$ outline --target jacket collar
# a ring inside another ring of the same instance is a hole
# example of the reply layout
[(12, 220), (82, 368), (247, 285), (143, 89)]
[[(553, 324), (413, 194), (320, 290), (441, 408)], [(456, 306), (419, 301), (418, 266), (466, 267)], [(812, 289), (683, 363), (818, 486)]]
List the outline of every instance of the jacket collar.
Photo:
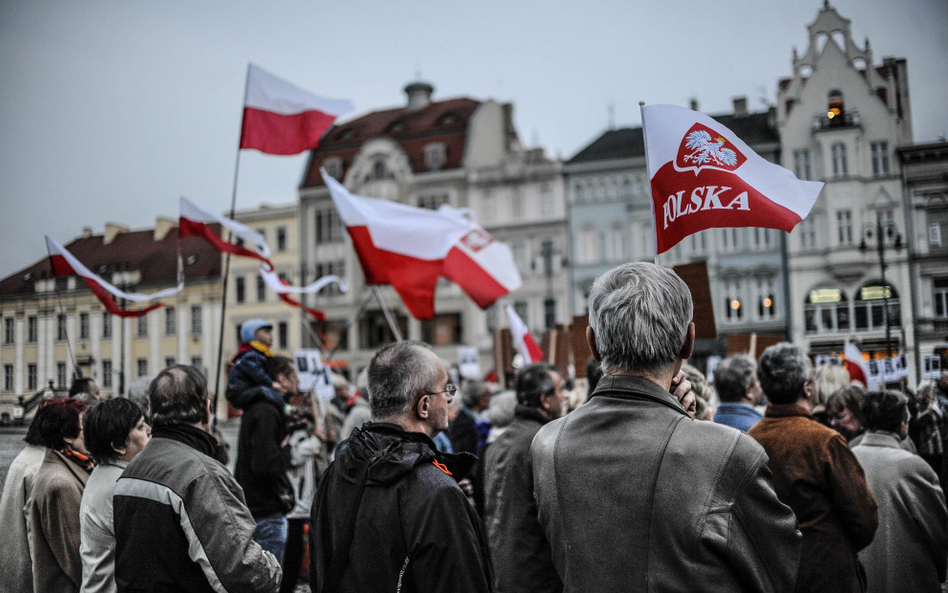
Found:
[(812, 418), (812, 414), (803, 407), (793, 404), (774, 404), (772, 403), (768, 405), (764, 416), (769, 418), (792, 417), (801, 417)]
[(515, 416), (516, 418), (528, 420), (540, 423), (541, 425), (550, 422), (551, 420), (548, 416), (536, 408), (518, 404), (515, 409)]
[(591, 397), (597, 396), (612, 397), (623, 399), (647, 399), (669, 407), (687, 416), (687, 413), (675, 397), (653, 381), (642, 377), (626, 375), (605, 375), (600, 379), (595, 391)]
[(895, 433), (884, 431), (865, 432), (860, 443), (861, 446), (866, 446), (881, 447), (901, 449), (901, 439)]

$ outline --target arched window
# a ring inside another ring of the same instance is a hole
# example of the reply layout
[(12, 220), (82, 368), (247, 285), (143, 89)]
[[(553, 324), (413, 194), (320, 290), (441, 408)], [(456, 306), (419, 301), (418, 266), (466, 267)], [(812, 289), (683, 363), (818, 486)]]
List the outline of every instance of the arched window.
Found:
[(385, 163), (383, 160), (376, 160), (373, 166), (373, 179), (385, 179), (387, 175)]
[(828, 93), (827, 102), (827, 117), (830, 121), (830, 127), (841, 126), (845, 124), (845, 112), (843, 96), (842, 92), (837, 89), (833, 89)]
[[(861, 288), (854, 303), (855, 330), (860, 331), (871, 331), (884, 330), (888, 319), (889, 328), (901, 328), (901, 312), (898, 294), (891, 285), (881, 285), (881, 283), (870, 283)], [(886, 308), (886, 301), (888, 305), (888, 312)]]
[(827, 333), (850, 330), (850, 322), (849, 304), (846, 294), (840, 289), (836, 287), (820, 287), (810, 290), (805, 301), (804, 313), (805, 323), (805, 332), (809, 334), (820, 333)]

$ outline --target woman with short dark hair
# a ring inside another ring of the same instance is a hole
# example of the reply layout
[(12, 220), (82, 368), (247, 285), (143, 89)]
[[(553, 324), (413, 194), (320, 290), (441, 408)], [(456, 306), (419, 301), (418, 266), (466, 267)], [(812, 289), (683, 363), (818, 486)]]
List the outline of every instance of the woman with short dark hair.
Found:
[(33, 584), (35, 593), (59, 593), (78, 592), (81, 584), (82, 568), (79, 553), (80, 538), (79, 509), (83, 491), (92, 467), (84, 441), (82, 417), (87, 405), (74, 399), (53, 399), (42, 403), (45, 420), (39, 431), (48, 448), (35, 480), (30, 512)]
[(142, 408), (131, 400), (122, 398), (115, 398), (103, 402), (90, 409), (85, 416), (85, 435), (87, 447), (97, 464), (89, 479), (82, 497), (80, 510), (82, 575), (82, 593), (116, 591), (114, 576), (114, 562), (115, 544), (112, 497), (117, 481), (130, 461), (142, 450), (149, 440), (151, 430), (144, 417)]

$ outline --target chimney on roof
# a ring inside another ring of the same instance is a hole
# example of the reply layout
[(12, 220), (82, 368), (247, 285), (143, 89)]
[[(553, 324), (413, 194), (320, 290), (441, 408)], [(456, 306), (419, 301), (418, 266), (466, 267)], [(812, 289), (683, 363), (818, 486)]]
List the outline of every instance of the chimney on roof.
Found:
[(130, 231), (128, 227), (117, 223), (107, 222), (105, 226), (105, 231), (103, 240), (103, 244), (108, 244), (112, 243), (118, 234)]
[(747, 98), (742, 96), (733, 98), (733, 110), (735, 116), (745, 116), (748, 114), (747, 107)]
[(404, 90), (408, 98), (408, 103), (407, 108), (412, 111), (421, 109), (427, 106), (431, 103), (431, 98), (434, 88), (431, 84), (419, 81), (417, 81), (407, 85)]
[(153, 240), (157, 242), (165, 238), (169, 231), (177, 226), (178, 220), (160, 216), (156, 220), (156, 225), (154, 231)]
[(699, 111), (699, 104), (697, 99), (693, 97), (690, 101), (690, 109), (693, 111)]
[(89, 226), (85, 226), (84, 228), (83, 226), (81, 237), (85, 239), (91, 238), (93, 236), (94, 232), (93, 233), (93, 228)]

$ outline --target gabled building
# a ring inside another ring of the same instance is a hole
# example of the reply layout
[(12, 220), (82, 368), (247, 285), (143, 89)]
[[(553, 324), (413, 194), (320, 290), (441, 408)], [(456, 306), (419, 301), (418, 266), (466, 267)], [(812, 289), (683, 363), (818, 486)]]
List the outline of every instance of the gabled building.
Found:
[[(566, 222), (557, 164), (545, 159), (540, 152), (523, 150), (514, 127), (511, 104), (460, 98), (432, 101), (432, 85), (420, 82), (406, 85), (407, 105), (373, 112), (339, 124), (330, 130), (311, 154), (300, 188), (301, 236), (301, 262), (305, 283), (324, 274), (337, 274), (348, 280), (349, 293), (321, 294), (307, 299), (307, 305), (325, 310), (329, 319), (324, 328), (328, 356), (345, 364), (342, 370), (351, 380), (365, 367), (376, 349), (394, 339), (380, 305), (371, 296), (346, 230), (340, 221), (319, 172), (322, 167), (355, 194), (395, 201), (413, 206), (436, 209), (445, 203), (455, 208), (469, 208), (495, 240), (520, 242), (523, 248), (516, 248), (524, 275), (524, 287), (494, 305), (493, 311), (483, 312), (455, 285), (443, 280), (438, 284), (434, 319), (422, 321), (412, 319), (391, 287), (380, 287), (380, 293), (390, 309), (402, 337), (428, 341), (447, 362), (457, 361), (457, 346), (475, 346), (481, 353), (481, 372), (489, 371), (493, 325), (507, 325), (496, 312), (503, 303), (525, 303), (531, 330), (543, 329), (549, 311), (558, 324), (568, 319), (568, 276), (562, 264), (551, 261), (566, 251)], [(539, 253), (549, 253), (550, 266), (535, 270), (533, 260), (548, 261)]]
[(793, 50), (793, 75), (779, 82), (777, 109), (783, 166), (795, 172), (798, 178), (823, 181), (825, 185), (810, 215), (791, 233), (789, 245), (792, 315), (791, 337), (812, 355), (842, 353), (845, 340), (852, 341), (871, 357), (914, 351), (910, 298), (911, 284), (906, 246), (906, 217), (895, 149), (912, 142), (912, 127), (906, 60), (887, 57), (877, 64), (868, 41), (858, 46), (852, 38), (850, 23), (827, 3), (808, 29), (808, 46), (802, 57)]
[[(192, 364), (212, 374), (216, 358), (220, 319), (222, 261), (219, 253), (204, 241), (189, 236), (182, 241), (185, 288), (179, 294), (163, 301), (168, 306), (141, 317), (122, 319), (108, 313), (80, 278), (74, 276), (55, 278), (46, 257), (0, 281), (0, 315), (3, 331), (0, 353), (3, 377), (0, 387), (0, 414), (13, 416), (15, 404), (28, 400), (51, 383), (56, 390), (68, 389), (75, 375), (93, 377), (104, 397), (126, 394), (130, 383), (140, 376), (153, 376), (162, 369), (174, 363)], [(76, 239), (63, 246), (94, 273), (126, 292), (149, 293), (177, 285), (178, 230), (175, 221), (161, 218), (154, 229), (135, 231), (109, 223), (104, 234), (95, 235), (89, 227)], [(208, 380), (214, 385), (213, 373)]]
[[(572, 244), (572, 292), (575, 315), (585, 313), (589, 291), (595, 278), (612, 267), (627, 261), (652, 261), (656, 258), (649, 183), (642, 129), (637, 127), (608, 130), (566, 162), (563, 168), (568, 190)], [(786, 334), (788, 308), (782, 250), (784, 233), (769, 229), (731, 228), (706, 230), (691, 236), (660, 256), (659, 263), (668, 267), (703, 261), (707, 263), (712, 303), (719, 339), (698, 340), (695, 353), (696, 363), (711, 354), (724, 354), (726, 336), (734, 334)], [(773, 110), (755, 113), (748, 112), (745, 98), (734, 99), (734, 113), (711, 116), (735, 133), (762, 157), (772, 162), (779, 162), (780, 146)], [(694, 102), (690, 108), (699, 110)]]

